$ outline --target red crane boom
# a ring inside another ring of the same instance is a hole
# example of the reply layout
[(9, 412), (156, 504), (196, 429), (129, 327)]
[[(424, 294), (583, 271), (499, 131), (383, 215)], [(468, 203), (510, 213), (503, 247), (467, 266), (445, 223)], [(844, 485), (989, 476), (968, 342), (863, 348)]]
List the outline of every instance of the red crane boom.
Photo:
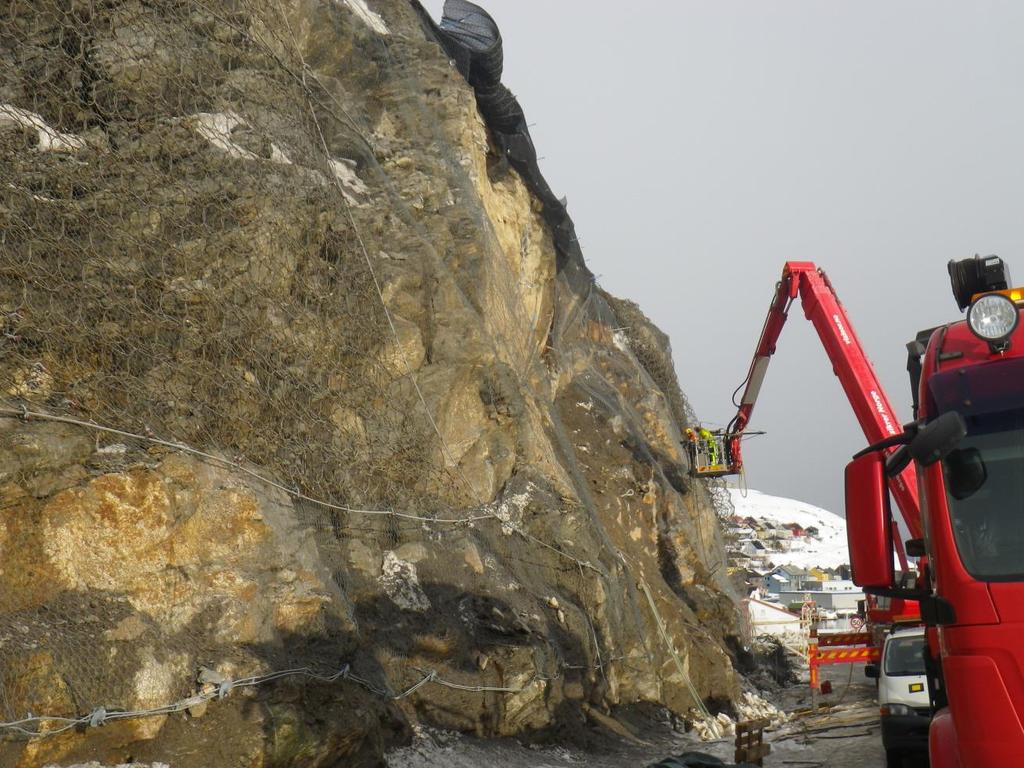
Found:
[[(786, 262), (748, 372), (737, 413), (724, 433), (723, 445), (726, 463), (717, 467), (717, 471), (702, 472), (698, 462), (696, 474), (733, 474), (742, 471), (741, 439), (750, 419), (770, 361), (794, 300), (799, 296), (806, 316), (815, 328), (866, 438), (870, 444), (901, 434), (903, 429), (833, 287), (824, 272), (811, 262)], [(914, 464), (909, 465), (889, 481), (891, 490), (912, 538), (920, 538), (922, 534), (921, 518)], [(901, 536), (895, 535), (894, 539), (903, 562)]]

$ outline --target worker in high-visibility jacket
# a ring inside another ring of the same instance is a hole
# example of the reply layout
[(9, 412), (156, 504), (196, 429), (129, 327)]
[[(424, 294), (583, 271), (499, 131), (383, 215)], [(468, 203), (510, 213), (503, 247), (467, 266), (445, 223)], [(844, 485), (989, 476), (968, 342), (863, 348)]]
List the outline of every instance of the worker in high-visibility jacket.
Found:
[(717, 444), (711, 432), (704, 427), (700, 427), (698, 432), (700, 439), (704, 442), (709, 460), (709, 465), (714, 466), (718, 465), (718, 457)]

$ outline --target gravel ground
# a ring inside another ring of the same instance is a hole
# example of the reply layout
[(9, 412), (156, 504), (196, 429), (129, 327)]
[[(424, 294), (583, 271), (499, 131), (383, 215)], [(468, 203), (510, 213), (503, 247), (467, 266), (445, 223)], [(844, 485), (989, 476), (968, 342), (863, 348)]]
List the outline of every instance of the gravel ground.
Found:
[[(765, 697), (791, 715), (791, 719), (765, 733), (773, 751), (764, 761), (764, 768), (885, 768), (884, 751), (881, 744), (874, 683), (864, 678), (862, 665), (823, 668), (822, 679), (832, 681), (833, 694), (818, 697), (818, 711), (811, 714), (809, 689), (806, 682)], [(666, 723), (651, 723), (646, 727), (628, 724), (644, 743), (629, 743), (609, 736), (599, 749), (581, 749), (565, 746), (524, 746), (513, 741), (483, 741), (450, 734), (427, 733), (413, 746), (389, 754), (389, 768), (618, 768), (640, 768), (663, 758), (689, 751), (701, 751), (730, 761), (734, 755), (731, 739), (707, 743), (699, 742), (693, 735), (675, 732)], [(927, 768), (927, 762), (910, 765), (904, 768)]]
[(822, 681), (832, 681), (832, 695), (818, 697), (819, 713), (811, 714), (809, 710), (811, 703), (810, 689), (806, 682), (784, 691), (779, 705), (786, 711), (794, 714), (792, 720), (771, 733), (772, 753), (765, 761), (765, 768), (788, 766), (795, 768), (884, 768), (885, 762), (879, 727), (874, 682), (864, 677), (862, 664), (826, 667), (822, 669)]

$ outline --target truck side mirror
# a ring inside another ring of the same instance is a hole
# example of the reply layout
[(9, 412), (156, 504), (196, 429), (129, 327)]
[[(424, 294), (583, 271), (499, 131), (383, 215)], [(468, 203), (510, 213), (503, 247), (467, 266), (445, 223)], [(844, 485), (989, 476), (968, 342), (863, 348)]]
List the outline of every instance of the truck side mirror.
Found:
[(862, 454), (847, 465), (845, 473), (845, 493), (848, 542), (853, 582), (862, 587), (892, 587), (895, 580), (891, 516), (885, 470), (885, 461), (881, 451)]
[(864, 673), (865, 677), (869, 678), (878, 679), (880, 676), (880, 671), (878, 665), (872, 664), (867, 664), (864, 669)]
[(923, 538), (913, 538), (905, 541), (905, 551), (908, 556), (918, 558), (926, 556), (926, 550), (925, 543)]
[(966, 434), (967, 430), (966, 423), (961, 415), (955, 411), (949, 411), (942, 414), (919, 429), (918, 433), (911, 441), (908, 447), (911, 457), (922, 466), (928, 466), (944, 458), (955, 449)]

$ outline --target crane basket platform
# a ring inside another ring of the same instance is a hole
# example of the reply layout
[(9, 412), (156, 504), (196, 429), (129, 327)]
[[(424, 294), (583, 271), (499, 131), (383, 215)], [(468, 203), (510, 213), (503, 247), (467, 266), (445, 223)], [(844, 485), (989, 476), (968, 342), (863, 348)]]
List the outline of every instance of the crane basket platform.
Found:
[(685, 444), (690, 461), (690, 474), (699, 477), (718, 477), (737, 473), (737, 469), (731, 461), (728, 435), (722, 430), (717, 430), (713, 432), (700, 428), (687, 428)]

